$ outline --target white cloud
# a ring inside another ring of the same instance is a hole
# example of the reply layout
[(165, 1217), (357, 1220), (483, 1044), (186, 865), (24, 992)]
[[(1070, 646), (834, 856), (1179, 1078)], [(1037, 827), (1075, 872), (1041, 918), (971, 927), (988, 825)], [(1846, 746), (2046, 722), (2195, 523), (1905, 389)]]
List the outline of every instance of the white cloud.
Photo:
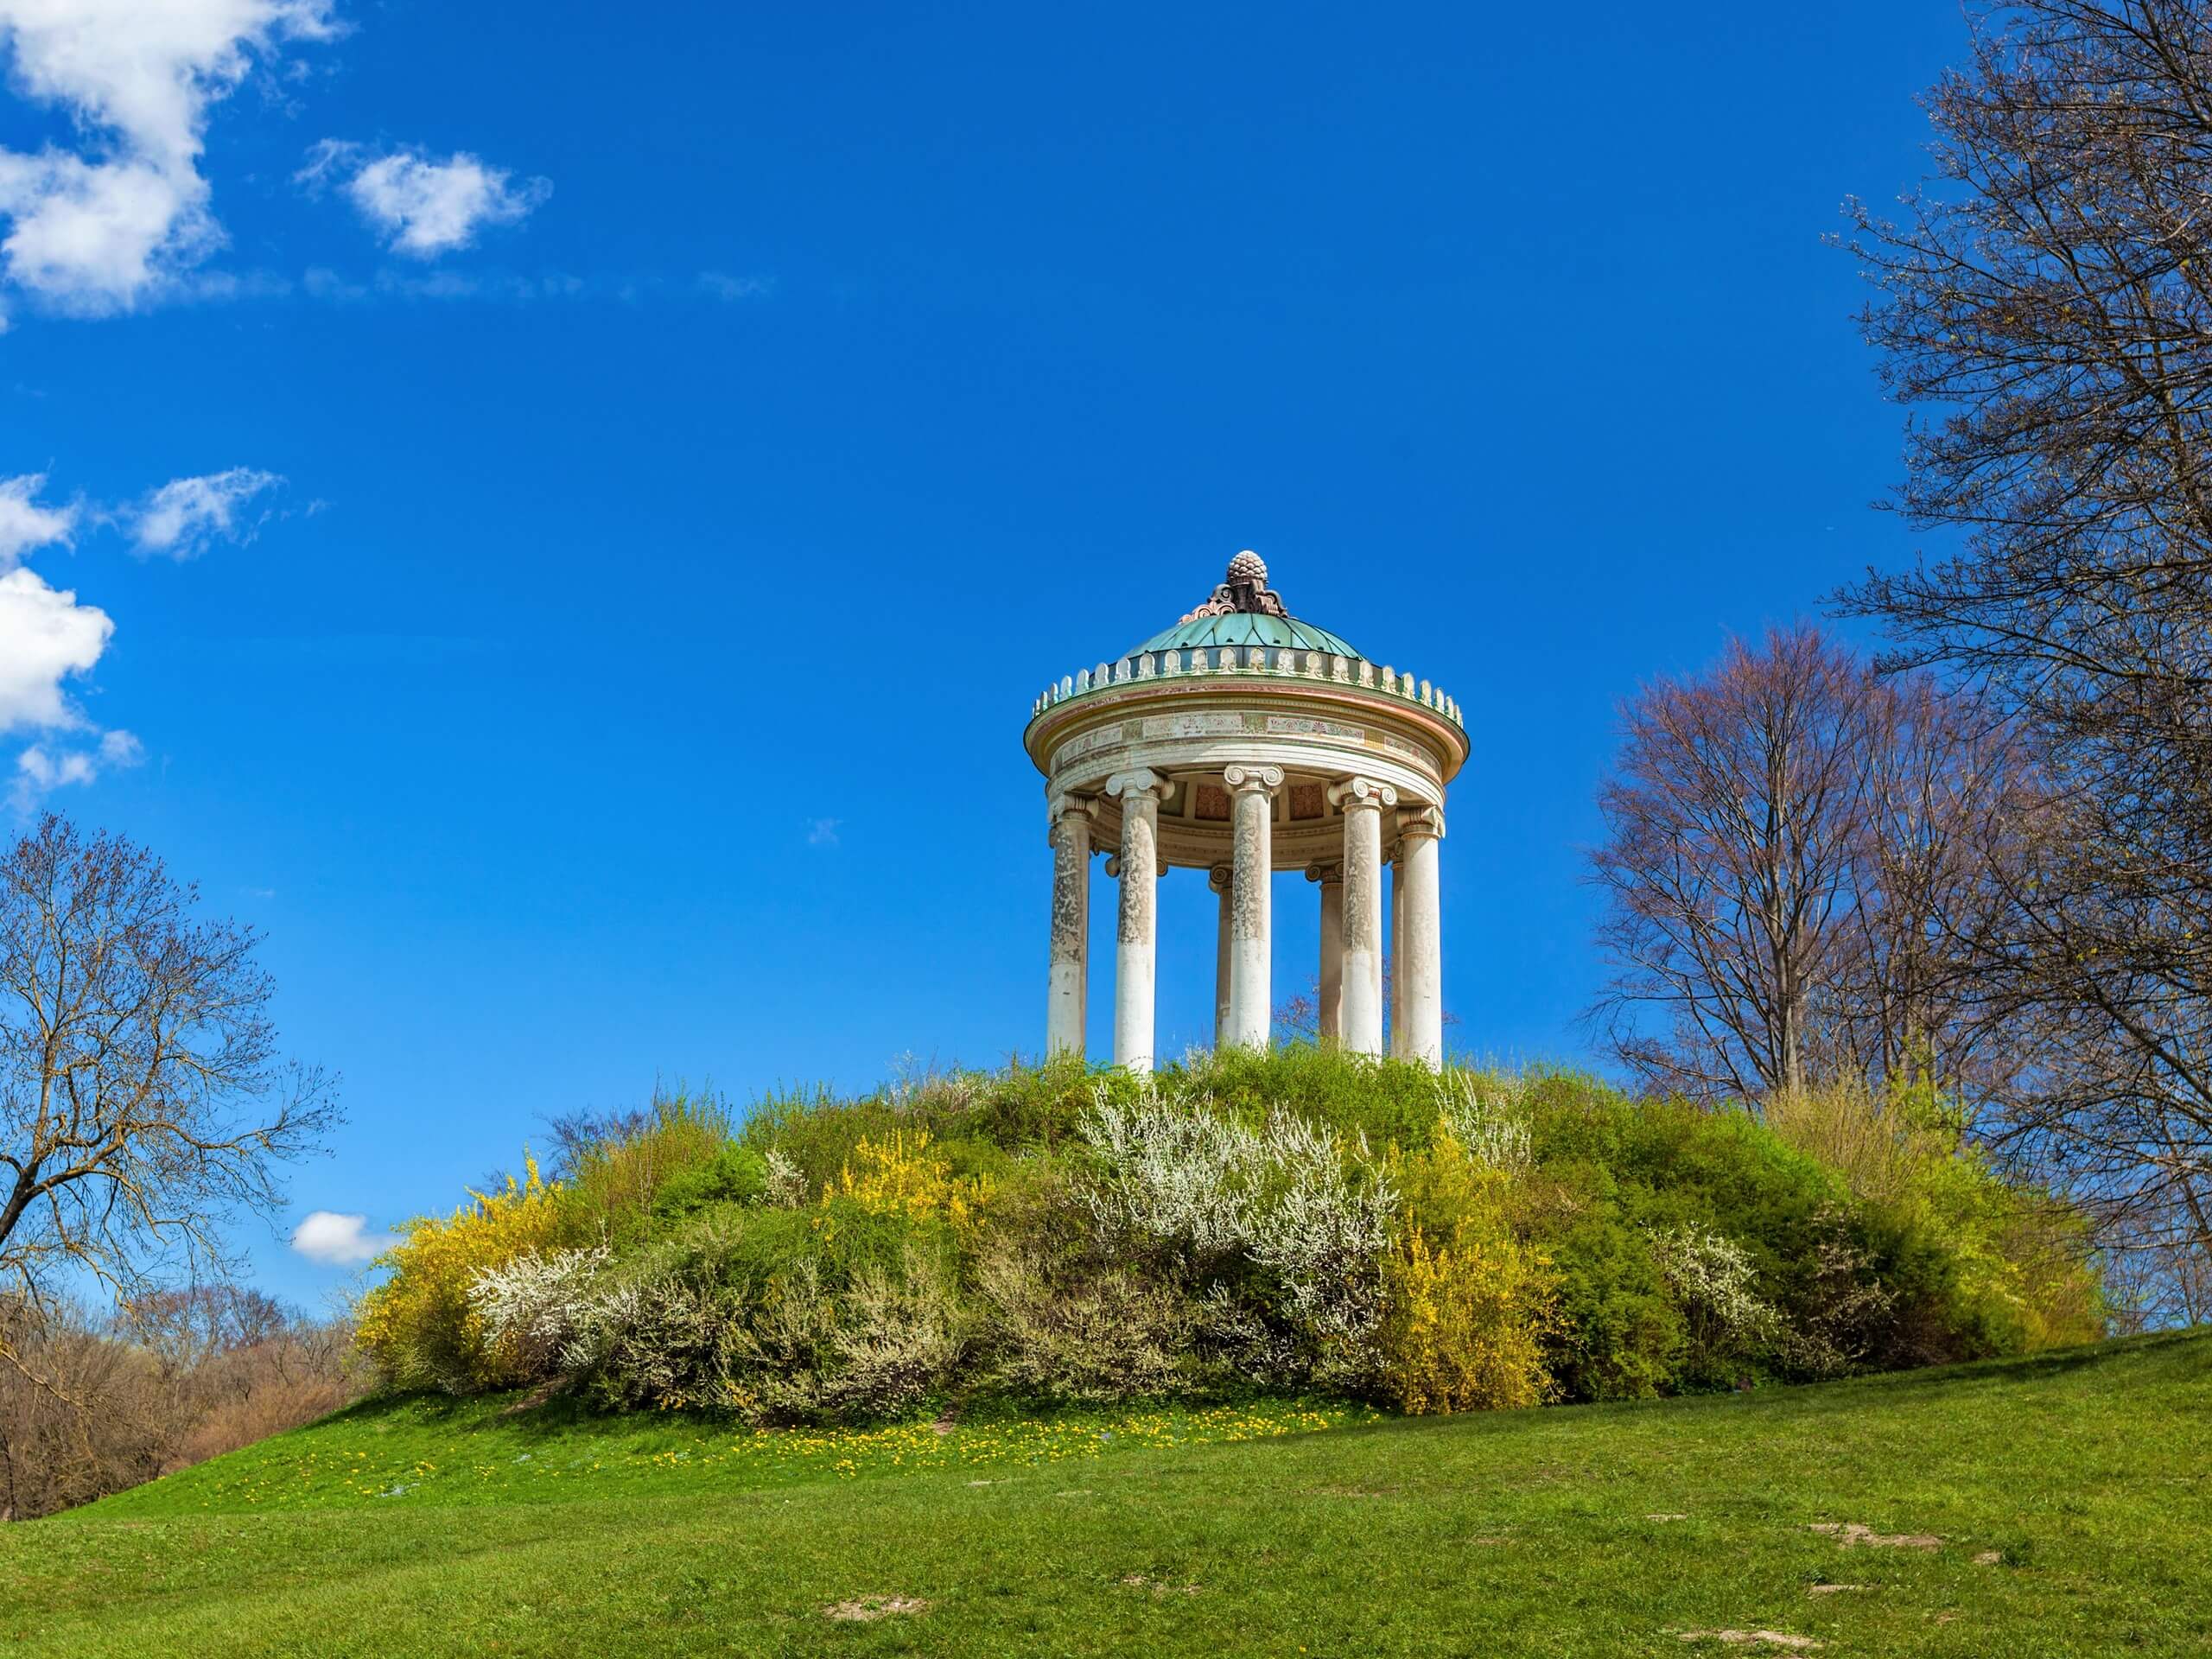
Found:
[(52, 589), (35, 571), (19, 567), (0, 574), (0, 734), (16, 729), (83, 729), (86, 723), (63, 691), (64, 680), (87, 672), (98, 662), (113, 632), (113, 622), (102, 610), (79, 603), (73, 591)]
[(515, 183), (511, 173), (463, 150), (438, 162), (417, 149), (405, 149), (366, 160), (361, 145), (327, 138), (311, 148), (296, 180), (315, 189), (346, 174), (342, 189), (356, 207), (396, 251), (424, 260), (470, 245), (483, 226), (520, 221), (551, 194), (550, 181), (538, 177)]
[(832, 817), (810, 819), (806, 842), (811, 846), (833, 846), (838, 844), (842, 819)]
[(18, 778), (33, 790), (41, 792), (66, 785), (89, 783), (96, 774), (96, 766), (92, 756), (80, 751), (55, 753), (41, 745), (34, 745), (22, 751), (17, 758)]
[(39, 505), (35, 499), (46, 485), (44, 474), (26, 474), (0, 480), (0, 573), (13, 569), (25, 555), (44, 546), (69, 542), (79, 512), (74, 505), (56, 508)]
[(233, 541), (250, 540), (267, 515), (242, 520), (241, 514), (258, 495), (285, 482), (279, 475), (239, 466), (218, 474), (173, 480), (150, 493), (143, 501), (118, 515), (131, 537), (134, 550), (142, 556), (159, 555), (181, 561), (196, 556), (215, 537)]
[(208, 208), (210, 188), (199, 170), (208, 110), (244, 80), (257, 59), (273, 59), (282, 41), (328, 39), (339, 32), (328, 0), (0, 0), (0, 41), (11, 49), (12, 83), (22, 96), (66, 111), (86, 138), (86, 154), (50, 147), (34, 154), (0, 149), (0, 215), (10, 222), (0, 246), (0, 267), (11, 282), (54, 308), (83, 315), (132, 309), (174, 283), (180, 273), (222, 244), (222, 232)]
[(366, 1217), (316, 1210), (303, 1218), (291, 1239), (291, 1248), (312, 1261), (327, 1266), (355, 1266), (367, 1262), (399, 1240), (389, 1233), (366, 1233)]
[(728, 302), (765, 297), (772, 292), (773, 284), (769, 279), (758, 276), (740, 276), (716, 270), (706, 270), (699, 273), (696, 282), (697, 288), (710, 297)]

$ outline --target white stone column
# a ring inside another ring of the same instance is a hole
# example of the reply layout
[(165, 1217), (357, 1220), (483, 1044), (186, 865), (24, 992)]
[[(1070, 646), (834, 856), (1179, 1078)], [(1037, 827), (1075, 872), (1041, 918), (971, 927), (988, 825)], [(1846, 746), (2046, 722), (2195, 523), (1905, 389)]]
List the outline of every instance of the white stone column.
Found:
[(1317, 1039), (1324, 1047), (1338, 1044), (1342, 1037), (1341, 1003), (1344, 976), (1344, 877), (1342, 862), (1318, 863), (1308, 866), (1307, 878), (1319, 886), (1319, 964), (1317, 1020)]
[(1393, 1050), (1402, 1058), (1440, 1068), (1444, 1058), (1441, 998), (1439, 842), (1445, 830), (1440, 809), (1421, 806), (1401, 810), (1399, 847), (1394, 887), (1400, 895), (1395, 921), (1399, 931), (1395, 975), (1402, 1036)]
[(1390, 880), (1389, 1004), (1388, 1047), (1393, 1058), (1405, 1058), (1403, 1041), (1406, 1026), (1404, 1015), (1404, 960), (1402, 951), (1405, 936), (1404, 918), (1405, 886), (1401, 847), (1393, 844), (1389, 855)]
[(1232, 839), (1230, 989), (1228, 1044), (1260, 1050), (1268, 1047), (1271, 1019), (1271, 919), (1272, 823), (1274, 792), (1284, 780), (1281, 769), (1270, 766), (1230, 766), (1224, 777), (1232, 798)]
[(1396, 802), (1395, 788), (1357, 776), (1332, 787), (1329, 800), (1342, 809), (1344, 824), (1341, 1017), (1341, 1043), (1347, 1052), (1379, 1056), (1382, 1049), (1382, 811)]
[(1150, 1071), (1154, 1061), (1157, 889), (1158, 886), (1157, 812), (1169, 785), (1148, 769), (1114, 775), (1106, 784), (1106, 792), (1122, 801), (1122, 823), (1117, 870), (1119, 882), (1114, 1064), (1137, 1071)]
[(1086, 798), (1060, 795), (1052, 804), (1053, 879), (1050, 925), (1046, 1055), (1068, 1053), (1081, 1057), (1086, 1049), (1087, 974), (1091, 826), (1096, 804)]
[(1215, 1047), (1217, 1052), (1227, 1041), (1230, 1019), (1232, 957), (1233, 877), (1230, 866), (1215, 866), (1209, 871), (1208, 882), (1218, 900), (1215, 999)]

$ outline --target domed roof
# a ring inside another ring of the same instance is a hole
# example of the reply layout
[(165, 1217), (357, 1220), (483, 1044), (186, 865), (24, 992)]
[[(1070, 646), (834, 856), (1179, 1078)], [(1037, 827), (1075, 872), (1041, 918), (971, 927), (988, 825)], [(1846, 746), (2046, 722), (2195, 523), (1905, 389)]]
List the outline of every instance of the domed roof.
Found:
[(1337, 634), (1291, 617), (1240, 612), (1219, 614), (1193, 616), (1147, 639), (1125, 656), (1190, 647), (1254, 645), (1322, 652), (1354, 658), (1362, 655)]
[(1230, 645), (1258, 645), (1321, 652), (1353, 658), (1361, 654), (1338, 636), (1290, 616), (1280, 595), (1267, 587), (1268, 567), (1255, 552), (1247, 550), (1237, 553), (1228, 566), (1225, 580), (1207, 601), (1184, 616), (1177, 625), (1152, 637), (1125, 655), (1191, 648)]

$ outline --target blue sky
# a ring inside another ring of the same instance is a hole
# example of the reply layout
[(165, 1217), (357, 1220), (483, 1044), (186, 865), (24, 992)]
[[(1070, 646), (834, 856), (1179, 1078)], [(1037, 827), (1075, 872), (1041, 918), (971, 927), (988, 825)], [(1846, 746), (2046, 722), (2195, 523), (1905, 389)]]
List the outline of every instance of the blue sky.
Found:
[[(1618, 698), (1913, 547), (1871, 503), (1897, 475), (1899, 428), (1850, 319), (1862, 296), (1851, 257), (1821, 245), (1847, 192), (1886, 199), (1922, 171), (1916, 93), (1962, 47), (1958, 14), (1941, 6), (1343, 10), (1339, 7), (440, 7), (402, 0), (172, 0), (160, 39), (119, 0), (0, 0), (13, 51), (0, 111), (0, 771), (17, 816), (46, 803), (147, 840), (220, 907), (265, 929), (289, 1046), (342, 1072), (350, 1124), (294, 1181), (295, 1209), (365, 1216), (371, 1233), (515, 1156), (545, 1114), (638, 1102), (661, 1077), (751, 1095), (779, 1082), (872, 1083), (902, 1055), (984, 1063), (1041, 1039), (1048, 859), (1039, 788), (1018, 739), (1036, 689), (1171, 623), (1251, 546), (1296, 612), (1452, 690), (1473, 734), (1443, 855), (1446, 998), (1463, 1045), (1503, 1058), (1584, 1056), (1578, 1016), (1603, 978), (1580, 870)], [(1211, 1034), (1211, 899), (1193, 873), (1163, 891), (1162, 1043)], [(246, 1240), (264, 1281), (304, 1300), (346, 1276), (257, 1230)], [(1309, 887), (1278, 893), (1278, 985), (1302, 984), (1315, 948)], [(1106, 1050), (1111, 976), (1094, 983), (1094, 1050)]]

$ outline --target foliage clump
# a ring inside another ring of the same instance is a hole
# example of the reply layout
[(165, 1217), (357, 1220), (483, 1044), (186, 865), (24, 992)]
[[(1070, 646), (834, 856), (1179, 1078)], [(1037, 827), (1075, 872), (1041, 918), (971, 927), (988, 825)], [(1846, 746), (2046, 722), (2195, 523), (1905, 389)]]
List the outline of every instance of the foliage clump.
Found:
[(437, 1387), (456, 1393), (526, 1384), (543, 1370), (535, 1346), (513, 1329), (490, 1326), (475, 1293), (480, 1276), (557, 1247), (575, 1230), (575, 1214), (563, 1191), (543, 1183), (535, 1160), (526, 1157), (524, 1176), (489, 1192), (469, 1192), (469, 1201), (444, 1218), (421, 1217), (404, 1224), (400, 1242), (376, 1259), (388, 1276), (361, 1300), (358, 1332), (359, 1344), (393, 1383), (403, 1388)]
[(1583, 1076), (1539, 1071), (1512, 1077), (1300, 1050), (1193, 1058), (1147, 1079), (1055, 1065), (908, 1079), (855, 1101), (798, 1094), (767, 1102), (740, 1122), (717, 1101), (672, 1096), (572, 1151), (563, 1181), (526, 1177), (410, 1229), (363, 1307), (362, 1344), (394, 1385), (467, 1391), (553, 1382), (610, 1409), (711, 1409), (755, 1425), (880, 1422), (988, 1398), (1082, 1405), (1323, 1394), (1423, 1414), (1729, 1389), (2028, 1350), (2094, 1334), (2103, 1307), (2079, 1222), (2043, 1194), (2012, 1187), (1965, 1141), (1936, 1095), (1776, 1103), (1768, 1115), (1630, 1097)]

